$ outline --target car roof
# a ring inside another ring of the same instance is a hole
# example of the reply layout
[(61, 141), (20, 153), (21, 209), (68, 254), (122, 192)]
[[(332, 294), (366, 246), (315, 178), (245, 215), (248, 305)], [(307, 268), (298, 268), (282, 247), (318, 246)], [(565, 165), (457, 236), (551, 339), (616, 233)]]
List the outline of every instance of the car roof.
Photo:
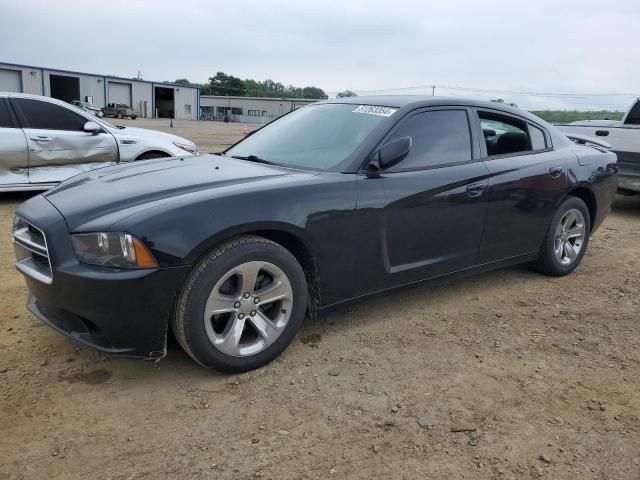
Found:
[(0, 92), (0, 98), (6, 98), (10, 97), (15, 98), (22, 98), (40, 100), (67, 106), (71, 104), (61, 100), (46, 96), (32, 94), (28, 94), (15, 92)]
[(538, 117), (524, 110), (503, 103), (464, 98), (431, 96), (423, 95), (385, 95), (383, 96), (362, 96), (331, 99), (322, 101), (317, 103), (323, 103), (365, 105), (375, 105), (391, 107), (406, 110), (437, 106), (464, 106), (485, 109), (497, 110), (525, 117), (537, 123), (547, 123)]
[(495, 102), (491, 102), (465, 98), (431, 96), (423, 95), (382, 95), (380, 96), (363, 96), (339, 98), (327, 100), (317, 103), (336, 103), (378, 105), (399, 108), (410, 106), (419, 108), (423, 106), (442, 105), (476, 106), (488, 108), (514, 109), (506, 104)]

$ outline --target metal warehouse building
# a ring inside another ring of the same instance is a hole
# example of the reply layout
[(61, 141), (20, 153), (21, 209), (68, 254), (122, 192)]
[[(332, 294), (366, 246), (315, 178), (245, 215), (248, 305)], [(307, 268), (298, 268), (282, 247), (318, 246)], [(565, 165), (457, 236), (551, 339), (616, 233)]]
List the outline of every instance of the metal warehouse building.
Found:
[(200, 111), (199, 102), (199, 88), (163, 82), (155, 82), (104, 75), (93, 74), (7, 63), (0, 63), (0, 91), (11, 91), (48, 96), (69, 102), (75, 100), (88, 101), (101, 108), (111, 103), (124, 104), (139, 109), (140, 116), (146, 118), (170, 118), (173, 114), (176, 119), (197, 120)]
[(301, 106), (316, 102), (319, 100), (305, 99), (277, 98), (265, 97), (223, 96), (214, 96), (204, 95), (200, 97), (200, 118), (204, 120), (216, 120), (220, 121), (224, 119), (225, 115), (228, 115), (230, 121), (235, 121), (245, 123), (266, 123)]

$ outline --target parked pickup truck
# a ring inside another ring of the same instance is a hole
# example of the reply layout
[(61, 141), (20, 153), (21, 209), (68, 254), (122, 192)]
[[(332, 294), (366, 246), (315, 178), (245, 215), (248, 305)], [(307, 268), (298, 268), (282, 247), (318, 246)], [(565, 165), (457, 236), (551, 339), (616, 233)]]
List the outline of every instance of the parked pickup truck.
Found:
[(104, 117), (113, 117), (121, 119), (125, 117), (129, 117), (132, 119), (136, 119), (139, 115), (138, 109), (133, 109), (127, 105), (111, 103), (102, 109)]
[(562, 125), (556, 125), (558, 129), (568, 134), (574, 134), (599, 138), (611, 145), (613, 151), (617, 154), (619, 172), (618, 177), (619, 187), (619, 193), (626, 194), (640, 193), (640, 99), (636, 99), (621, 121), (603, 120), (592, 120), (578, 121)]

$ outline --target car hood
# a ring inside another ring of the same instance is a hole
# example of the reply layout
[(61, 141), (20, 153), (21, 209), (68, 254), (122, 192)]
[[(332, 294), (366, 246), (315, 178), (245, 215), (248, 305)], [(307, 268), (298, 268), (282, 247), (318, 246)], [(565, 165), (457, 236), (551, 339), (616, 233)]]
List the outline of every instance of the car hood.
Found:
[(212, 194), (223, 194), (219, 189), (225, 188), (224, 193), (236, 194), (243, 189), (254, 187), (258, 183), (293, 175), (301, 175), (299, 171), (224, 157), (219, 155), (206, 154), (199, 156), (180, 158), (156, 159), (97, 169), (74, 177), (64, 182), (44, 195), (60, 212), (66, 219), (70, 232), (82, 226), (90, 229), (92, 220), (100, 219), (100, 227), (105, 228), (117, 221), (160, 201), (173, 201), (178, 197), (206, 191)]
[(149, 139), (161, 139), (173, 142), (186, 143), (195, 143), (180, 136), (154, 130), (132, 127), (127, 127), (123, 129), (110, 128), (111, 133), (118, 138)]

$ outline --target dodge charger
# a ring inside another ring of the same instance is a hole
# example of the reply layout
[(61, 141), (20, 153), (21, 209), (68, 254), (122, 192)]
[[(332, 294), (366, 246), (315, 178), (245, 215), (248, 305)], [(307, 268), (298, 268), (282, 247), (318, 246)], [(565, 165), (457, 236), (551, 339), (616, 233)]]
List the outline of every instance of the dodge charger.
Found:
[(283, 352), (299, 330), (304, 319), (356, 300), (377, 297), (401, 287), (523, 263), (529, 264), (544, 274), (562, 276), (574, 271), (585, 254), (590, 238), (608, 213), (617, 188), (616, 155), (597, 145), (576, 145), (554, 127), (528, 112), (500, 104), (446, 98), (393, 96), (329, 100), (305, 106), (266, 125), (222, 153), (139, 162), (100, 169), (75, 176), (48, 192), (31, 198), (17, 210), (13, 232), (17, 268), (24, 276), (29, 291), (27, 307), (35, 316), (69, 338), (111, 354), (156, 359), (165, 356), (168, 333), (172, 330), (182, 348), (201, 366), (225, 372), (240, 372), (262, 366)]

